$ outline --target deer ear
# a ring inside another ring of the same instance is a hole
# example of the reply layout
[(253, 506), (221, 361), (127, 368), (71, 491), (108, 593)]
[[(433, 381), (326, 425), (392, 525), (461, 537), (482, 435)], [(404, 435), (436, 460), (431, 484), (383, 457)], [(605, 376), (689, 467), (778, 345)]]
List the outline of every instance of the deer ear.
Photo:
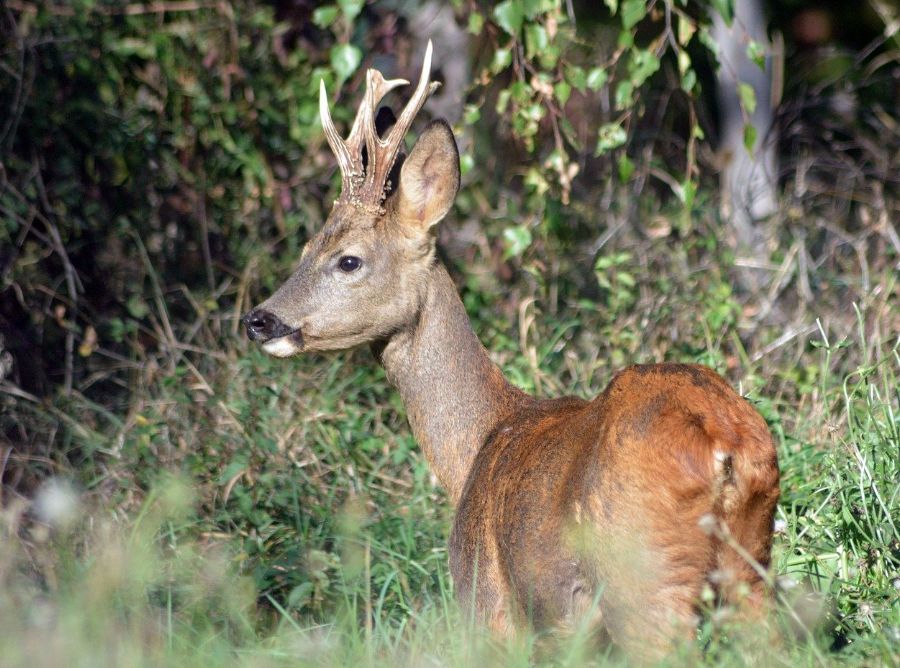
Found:
[(431, 122), (421, 134), (407, 159), (403, 163), (399, 179), (398, 211), (401, 222), (417, 230), (426, 231), (441, 220), (449, 212), (459, 188), (460, 174), (458, 149), (450, 126), (443, 119)]

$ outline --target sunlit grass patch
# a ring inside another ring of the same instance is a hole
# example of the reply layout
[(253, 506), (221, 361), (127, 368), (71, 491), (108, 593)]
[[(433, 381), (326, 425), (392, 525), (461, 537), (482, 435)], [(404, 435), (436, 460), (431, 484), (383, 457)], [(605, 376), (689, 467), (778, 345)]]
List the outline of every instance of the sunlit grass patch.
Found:
[[(260, 390), (249, 389), (259, 375), (234, 376), (221, 396), (230, 413), (276, 446), (257, 449), (235, 435), (235, 448), (205, 480), (197, 466), (212, 441), (201, 437), (186, 472), (175, 477), (145, 470), (148, 486), (140, 501), (116, 509), (96, 494), (79, 494), (79, 481), (50, 478), (29, 502), (17, 499), (3, 508), (0, 554), (0, 651), (4, 666), (326, 666), (615, 665), (623, 660), (577, 636), (561, 640), (525, 635), (505, 646), (468, 627), (454, 601), (446, 554), (449, 511), (409, 449), (396, 461), (392, 447), (407, 437), (401, 428), (389, 447), (365, 445), (366, 434), (384, 427), (384, 409), (397, 410), (379, 371), (339, 371), (336, 361), (311, 376), (318, 392), (302, 396), (272, 391), (289, 373), (273, 366)], [(900, 368), (896, 342), (858, 339), (841, 344), (821, 338), (817, 395), (808, 412), (787, 414), (790, 408), (762, 397), (755, 399), (779, 436), (783, 494), (777, 517), (774, 574), (778, 582), (778, 639), (715, 608), (707, 609), (698, 643), (674, 654), (665, 665), (895, 665), (900, 659), (900, 552), (896, 525), (900, 517), (898, 377)], [(279, 433), (299, 420), (312, 453), (278, 446)], [(849, 351), (866, 363), (843, 376), (835, 371)], [(172, 385), (162, 407), (180, 406)], [(214, 433), (233, 434), (226, 419)], [(795, 425), (790, 435), (778, 428), (785, 420)], [(404, 466), (413, 466), (402, 478), (395, 477)], [(137, 446), (147, 433), (136, 428)], [(315, 418), (304, 423), (301, 407)], [(284, 507), (274, 500), (283, 491)]]

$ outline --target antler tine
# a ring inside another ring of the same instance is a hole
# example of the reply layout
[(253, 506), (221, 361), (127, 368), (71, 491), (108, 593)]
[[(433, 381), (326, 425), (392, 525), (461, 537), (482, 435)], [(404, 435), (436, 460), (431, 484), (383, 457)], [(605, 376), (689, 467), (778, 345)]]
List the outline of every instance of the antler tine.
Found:
[(354, 158), (347, 145), (338, 133), (335, 127), (329, 110), (327, 93), (324, 80), (320, 80), (320, 118), (328, 143), (337, 159), (341, 173), (342, 181), (342, 192), (349, 192), (353, 187), (353, 179), (362, 173), (361, 155)]
[[(427, 46), (421, 74), (416, 90), (394, 126), (384, 141), (378, 137), (374, 127), (374, 113), (367, 122), (371, 129), (365, 133), (369, 158), (369, 167), (367, 171), (365, 187), (377, 193), (379, 201), (383, 198), (387, 179), (414, 118), (430, 95), (440, 86), (439, 82), (429, 83), (433, 49), (431, 40), (429, 40)], [(397, 80), (384, 83), (397, 85)], [(380, 80), (381, 75), (376, 72)]]
[[(378, 70), (370, 69), (367, 73), (366, 91), (360, 105), (349, 136), (346, 140), (342, 139), (335, 128), (330, 112), (324, 81), (320, 81), (320, 117), (327, 140), (337, 159), (341, 171), (342, 185), (341, 200), (352, 202), (360, 206), (378, 211), (385, 196), (388, 177), (413, 119), (429, 96), (441, 85), (437, 82), (429, 83), (433, 46), (429, 39), (419, 82), (414, 94), (385, 140), (379, 138), (375, 125), (375, 114), (378, 105), (387, 93), (398, 86), (410, 83), (403, 79), (386, 80)], [(367, 149), (368, 163), (363, 181), (363, 165), (362, 156), (363, 144)]]
[(401, 85), (406, 85), (410, 82), (403, 79), (385, 80), (381, 72), (370, 68), (367, 72), (366, 92), (347, 142), (358, 145), (358, 149), (361, 149), (361, 142), (365, 140), (370, 157), (373, 153), (373, 148), (370, 144), (369, 133), (377, 134), (375, 130), (374, 121), (379, 103), (383, 100), (387, 93)]

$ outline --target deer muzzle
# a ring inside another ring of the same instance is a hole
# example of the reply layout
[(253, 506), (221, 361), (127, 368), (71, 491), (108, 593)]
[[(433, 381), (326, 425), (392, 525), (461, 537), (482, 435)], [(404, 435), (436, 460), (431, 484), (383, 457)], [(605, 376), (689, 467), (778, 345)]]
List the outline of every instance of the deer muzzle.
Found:
[(300, 352), (303, 347), (303, 334), (299, 328), (293, 328), (287, 325), (271, 312), (260, 308), (256, 308), (242, 318), (248, 337), (253, 341), (261, 343), (264, 351), (276, 357), (286, 357)]

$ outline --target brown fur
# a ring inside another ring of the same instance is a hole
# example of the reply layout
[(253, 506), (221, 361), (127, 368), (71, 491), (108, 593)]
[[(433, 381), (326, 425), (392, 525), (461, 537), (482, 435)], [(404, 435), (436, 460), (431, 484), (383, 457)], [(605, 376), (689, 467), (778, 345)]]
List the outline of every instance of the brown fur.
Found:
[[(623, 370), (593, 402), (573, 397), (541, 401), (508, 384), (476, 337), (452, 281), (435, 257), (433, 227), (449, 210), (459, 184), (458, 158), (450, 127), (436, 122), (425, 130), (402, 169), (398, 191), (386, 200), (384, 214), (337, 204), (324, 230), (306, 246), (299, 269), (260, 309), (277, 324), (278, 337), (256, 332), (273, 354), (342, 349), (369, 343), (404, 401), (415, 437), (457, 510), (450, 541), (450, 564), (461, 606), (499, 634), (509, 635), (519, 628), (572, 628), (590, 614), (590, 621), (631, 654), (646, 657), (662, 656), (676, 639), (692, 637), (701, 590), (712, 579), (725, 599), (735, 601), (741, 584), (749, 590), (748, 608), (762, 610), (768, 597), (762, 577), (729, 546), (701, 529), (701, 517), (715, 516), (746, 551), (764, 567), (769, 563), (774, 508), (779, 495), (777, 459), (771, 436), (761, 416), (714, 371), (692, 364), (636, 365)], [(363, 269), (346, 275), (334, 267), (338, 257), (349, 254), (361, 257)]]

